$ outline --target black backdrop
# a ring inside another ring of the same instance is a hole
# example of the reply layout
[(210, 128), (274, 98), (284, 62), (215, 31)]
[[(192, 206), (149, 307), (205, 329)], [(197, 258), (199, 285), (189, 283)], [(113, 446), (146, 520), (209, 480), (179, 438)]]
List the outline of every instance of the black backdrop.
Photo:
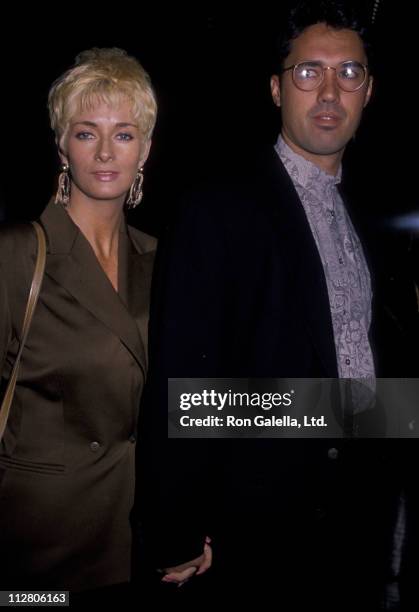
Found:
[[(163, 6), (152, 14), (144, 12), (145, 4), (82, 8), (72, 5), (60, 5), (60, 15), (51, 9), (11, 7), (3, 23), (1, 80), (2, 156), (0, 179), (1, 198), (8, 218), (34, 218), (44, 207), (54, 188), (58, 162), (46, 108), (47, 92), (52, 81), (70, 65), (79, 51), (94, 46), (120, 46), (139, 59), (151, 75), (159, 100), (159, 114), (151, 155), (146, 167), (145, 196), (141, 209), (133, 214), (132, 222), (157, 236), (171, 213), (177, 193), (204, 175), (209, 175), (228, 160), (240, 158), (243, 164), (248, 164), (260, 145), (273, 142), (279, 129), (279, 116), (270, 99), (269, 87), (271, 38), (281, 21), (281, 15), (287, 3), (282, 2), (274, 11), (260, 5), (235, 14), (215, 11), (204, 13), (168, 10)], [(414, 148), (417, 136), (415, 37), (409, 33), (408, 5), (394, 0), (381, 0), (375, 22), (378, 63), (375, 92), (354, 144), (349, 145), (347, 156), (350, 183), (363, 194), (370, 207), (378, 211), (402, 211), (415, 209), (416, 156)], [(371, 15), (374, 1), (360, 2)]]

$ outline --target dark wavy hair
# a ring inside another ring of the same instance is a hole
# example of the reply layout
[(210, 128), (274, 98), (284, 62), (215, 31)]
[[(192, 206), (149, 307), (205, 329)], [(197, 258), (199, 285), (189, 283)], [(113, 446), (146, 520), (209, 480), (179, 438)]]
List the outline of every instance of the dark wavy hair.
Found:
[(324, 23), (335, 29), (348, 29), (357, 33), (363, 42), (371, 73), (373, 63), (372, 34), (367, 17), (366, 3), (357, 3), (356, 1), (338, 0), (301, 0), (294, 5), (289, 12), (288, 19), (280, 35), (276, 41), (272, 68), (274, 73), (283, 68), (284, 62), (291, 49), (291, 43), (307, 28), (318, 23)]

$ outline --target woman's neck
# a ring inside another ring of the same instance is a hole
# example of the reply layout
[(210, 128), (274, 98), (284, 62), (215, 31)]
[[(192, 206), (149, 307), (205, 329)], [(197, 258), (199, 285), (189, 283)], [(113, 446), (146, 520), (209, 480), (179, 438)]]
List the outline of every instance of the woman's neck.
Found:
[(77, 198), (72, 198), (67, 209), (68, 214), (87, 239), (98, 257), (102, 259), (107, 259), (116, 256), (117, 252), (119, 232), (123, 218), (122, 205), (118, 203), (103, 201), (102, 202), (86, 200), (82, 202), (77, 201)]

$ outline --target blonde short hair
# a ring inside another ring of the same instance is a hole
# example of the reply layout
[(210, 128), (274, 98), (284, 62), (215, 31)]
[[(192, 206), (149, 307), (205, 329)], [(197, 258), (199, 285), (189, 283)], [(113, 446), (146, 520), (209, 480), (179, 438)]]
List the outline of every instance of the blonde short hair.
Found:
[(133, 114), (146, 140), (150, 139), (156, 121), (157, 107), (156, 99), (149, 75), (135, 58), (128, 55), (124, 50), (116, 48), (93, 48), (79, 54), (73, 67), (68, 70), (53, 83), (49, 92), (48, 103), (51, 126), (56, 135), (57, 142), (61, 144), (66, 134), (71, 119), (78, 111), (94, 107), (98, 100), (103, 101), (111, 106), (117, 104), (123, 99), (131, 100), (133, 107)]

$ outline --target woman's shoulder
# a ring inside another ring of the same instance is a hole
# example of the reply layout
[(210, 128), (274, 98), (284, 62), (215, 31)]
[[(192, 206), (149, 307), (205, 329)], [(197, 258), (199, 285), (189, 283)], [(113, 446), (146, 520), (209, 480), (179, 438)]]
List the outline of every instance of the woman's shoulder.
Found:
[(5, 261), (18, 258), (32, 256), (36, 250), (36, 235), (34, 230), (30, 223), (0, 223), (0, 260), (4, 266)]
[(131, 239), (138, 252), (142, 254), (151, 253), (155, 253), (157, 246), (157, 239), (150, 235), (145, 233), (130, 225), (127, 225), (128, 232)]
[(35, 232), (30, 223), (17, 223), (11, 224), (0, 224), (0, 280), (4, 290), (7, 291), (9, 302), (15, 306), (12, 307), (19, 310), (26, 302), (33, 273), (37, 249), (37, 241)]

